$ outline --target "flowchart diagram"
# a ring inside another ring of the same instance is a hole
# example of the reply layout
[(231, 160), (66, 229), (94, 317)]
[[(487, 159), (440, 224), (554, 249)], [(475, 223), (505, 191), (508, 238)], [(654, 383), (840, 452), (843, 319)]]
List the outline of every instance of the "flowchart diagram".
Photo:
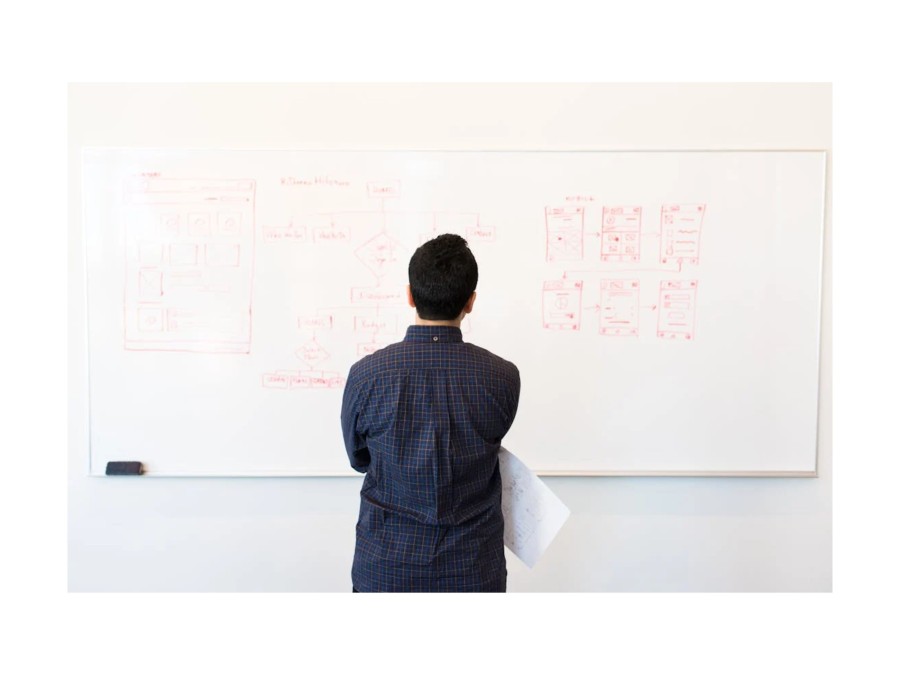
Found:
[[(349, 268), (358, 267), (366, 270), (371, 279), (370, 285), (351, 285), (345, 292), (345, 304), (317, 306), (313, 311), (298, 313), (295, 318), (298, 340), (294, 355), (300, 363), (299, 367), (279, 369), (262, 374), (262, 386), (271, 389), (343, 388), (348, 362), (334, 368), (330, 344), (353, 341), (355, 347), (354, 358), (361, 358), (402, 338), (410, 316), (405, 286), (407, 266), (415, 247), (440, 234), (450, 232), (464, 237), (471, 243), (493, 243), (496, 239), (496, 227), (480, 223), (479, 213), (446, 211), (409, 211), (394, 207), (393, 202), (402, 196), (401, 180), (372, 180), (365, 183), (366, 195), (373, 208), (360, 210), (320, 210), (300, 214), (283, 225), (262, 226), (262, 246), (290, 246), (327, 247), (330, 256)], [(469, 329), (468, 320), (463, 326), (464, 332)]]
[[(371, 283), (349, 285), (340, 303), (319, 304), (313, 309), (298, 310), (290, 319), (294, 329), (294, 347), (283, 368), (264, 371), (260, 379), (263, 389), (333, 389), (342, 387), (349, 362), (333, 360), (334, 347), (354, 343), (353, 358), (360, 358), (402, 338), (409, 315), (405, 286), (408, 260), (416, 246), (446, 231), (462, 235), (472, 244), (495, 243), (496, 227), (481, 223), (477, 212), (441, 210), (406, 210), (393, 205), (403, 196), (400, 179), (351, 181), (281, 177), (277, 193), (290, 217), (281, 222), (258, 218), (257, 199), (261, 179), (197, 178), (175, 177), (149, 172), (129, 177), (124, 192), (125, 271), (123, 301), (124, 349), (138, 351), (250, 354), (253, 347), (254, 291), (271, 294), (273, 290), (254, 288), (254, 271), (260, 260), (269, 261), (273, 250), (305, 248), (316, 251), (316, 257), (344, 270), (363, 269)], [(339, 198), (334, 209), (309, 208), (292, 188), (331, 185), (362, 190), (369, 208), (343, 209)], [(318, 272), (301, 281), (310, 287)]]

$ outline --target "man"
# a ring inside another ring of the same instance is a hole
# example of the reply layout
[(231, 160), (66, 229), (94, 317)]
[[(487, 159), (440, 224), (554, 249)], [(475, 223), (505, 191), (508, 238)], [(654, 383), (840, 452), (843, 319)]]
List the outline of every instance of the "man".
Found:
[(345, 388), (341, 416), (346, 448), (352, 468), (364, 474), (352, 576), (354, 592), (421, 592), (506, 591), (506, 574), (498, 449), (513, 422), (519, 401), (520, 381), (517, 367), (482, 348), (463, 342), (459, 324), (473, 308), (478, 275), (477, 263), (464, 238), (446, 233), (420, 246), (409, 261), (408, 303), (416, 309), (416, 324), (408, 327), (405, 339), (365, 357), (351, 367)]

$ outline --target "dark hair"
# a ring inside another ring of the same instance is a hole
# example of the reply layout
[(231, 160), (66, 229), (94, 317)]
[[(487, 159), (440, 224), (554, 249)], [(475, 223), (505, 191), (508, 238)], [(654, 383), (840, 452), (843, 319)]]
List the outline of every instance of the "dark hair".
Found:
[(455, 234), (442, 234), (420, 246), (411, 257), (408, 270), (411, 291), (418, 315), (425, 320), (453, 320), (459, 316), (477, 286), (478, 270), (476, 261), (465, 239)]

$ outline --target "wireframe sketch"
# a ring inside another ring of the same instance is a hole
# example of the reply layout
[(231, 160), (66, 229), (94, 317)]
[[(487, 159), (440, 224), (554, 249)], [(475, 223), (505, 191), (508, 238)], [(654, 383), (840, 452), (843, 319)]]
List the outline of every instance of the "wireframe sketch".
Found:
[(253, 276), (255, 181), (249, 180), (215, 179), (173, 179), (158, 177), (143, 177), (129, 182), (126, 191), (126, 238), (124, 312), (124, 347), (129, 350), (249, 353), (251, 339), (251, 295)]
[(691, 340), (695, 338), (695, 325), (698, 282), (694, 280), (670, 280), (660, 282), (660, 293), (657, 337), (665, 339), (678, 339)]
[(661, 219), (661, 243), (660, 262), (665, 263), (671, 260), (693, 264), (698, 264), (700, 256), (700, 238), (703, 219), (706, 209), (706, 204), (671, 204), (662, 206)]
[(636, 262), (640, 261), (641, 221), (642, 210), (640, 206), (603, 207), (601, 238), (601, 261), (615, 261)]
[(551, 330), (580, 330), (582, 314), (582, 298), (583, 282), (567, 280), (544, 281), (543, 288), (542, 304), (543, 310), (543, 328)]
[(640, 299), (639, 296), (640, 282), (634, 279), (624, 280), (601, 280), (600, 297), (600, 331), (601, 335), (635, 337), (639, 335)]
[(584, 253), (584, 207), (578, 206), (569, 206), (565, 207), (545, 207), (546, 244), (546, 258), (547, 262), (582, 260)]

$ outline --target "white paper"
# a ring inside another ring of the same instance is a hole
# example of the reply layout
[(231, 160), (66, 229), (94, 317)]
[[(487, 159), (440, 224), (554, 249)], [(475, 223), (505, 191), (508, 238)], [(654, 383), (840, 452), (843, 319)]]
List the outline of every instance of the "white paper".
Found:
[(506, 449), (501, 447), (499, 460), (502, 482), (502, 511), (504, 519), (504, 544), (531, 569), (547, 548), (570, 515), (570, 511), (556, 495), (518, 458)]

